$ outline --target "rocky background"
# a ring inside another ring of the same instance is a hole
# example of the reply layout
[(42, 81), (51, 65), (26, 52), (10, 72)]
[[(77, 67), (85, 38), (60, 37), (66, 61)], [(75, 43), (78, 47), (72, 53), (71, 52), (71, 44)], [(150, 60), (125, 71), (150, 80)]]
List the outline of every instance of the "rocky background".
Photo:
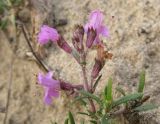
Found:
[[(105, 16), (105, 23), (108, 27), (110, 31), (110, 37), (107, 39), (103, 39), (109, 51), (113, 53), (113, 59), (106, 62), (106, 64), (101, 73), (103, 74), (101, 81), (96, 91), (97, 95), (104, 87), (109, 77), (112, 77), (114, 81), (114, 87), (121, 85), (129, 92), (136, 90), (139, 75), (142, 70), (146, 70), (146, 82), (145, 93), (151, 96), (150, 102), (157, 104), (160, 104), (159, 98), (160, 98), (160, 0), (78, 0), (48, 0), (48, 3), (44, 0), (31, 0), (17, 11), (19, 19), (24, 22), (33, 41), (32, 44), (37, 52), (38, 47), (36, 43), (36, 35), (40, 27), (43, 23), (54, 26), (63, 34), (66, 40), (71, 44), (71, 38), (75, 23), (84, 25), (86, 23), (89, 13), (93, 10), (98, 9), (104, 12)], [(5, 107), (7, 101), (8, 85), (12, 78), (10, 105), (8, 109), (8, 118), (7, 120), (8, 124), (50, 124), (51, 120), (56, 121), (60, 124), (63, 123), (67, 114), (68, 110), (73, 110), (76, 108), (82, 109), (79, 106), (71, 105), (71, 99), (62, 92), (62, 97), (54, 101), (54, 104), (50, 106), (45, 106), (42, 100), (43, 96), (43, 89), (36, 84), (36, 74), (42, 71), (40, 67), (36, 63), (34, 58), (28, 46), (22, 33), (19, 34), (15, 41), (11, 39), (15, 32), (11, 31), (6, 33), (7, 32), (0, 31), (0, 112), (0, 124), (3, 123)], [(42, 56), (46, 65), (53, 68), (54, 73), (65, 80), (75, 83), (81, 82), (82, 80), (79, 66), (72, 57), (56, 47), (57, 46), (48, 46), (42, 49)], [(145, 113), (142, 113), (143, 116), (139, 119), (141, 124), (160, 124), (160, 109), (159, 109)], [(93, 49), (89, 55), (88, 64), (89, 62), (88, 71), (88, 76), (93, 63), (95, 52)], [(66, 25), (58, 21), (62, 19), (67, 21)], [(118, 123), (124, 124), (126, 122), (122, 121)]]

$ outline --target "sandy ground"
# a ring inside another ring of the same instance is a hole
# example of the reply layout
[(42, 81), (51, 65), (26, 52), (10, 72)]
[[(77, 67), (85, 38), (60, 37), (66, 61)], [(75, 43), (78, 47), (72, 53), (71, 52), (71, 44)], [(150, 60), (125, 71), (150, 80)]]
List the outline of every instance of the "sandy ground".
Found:
[[(107, 46), (108, 50), (113, 53), (113, 59), (107, 62), (102, 72), (103, 76), (101, 82), (98, 86), (96, 93), (98, 93), (103, 89), (108, 77), (112, 77), (114, 81), (114, 86), (120, 85), (124, 86), (127, 91), (134, 91), (136, 88), (140, 72), (144, 69), (146, 70), (146, 82), (145, 93), (152, 96), (150, 102), (157, 104), (160, 104), (159, 98), (160, 96), (160, 33), (160, 1), (158, 0), (100, 0), (57, 0), (53, 2), (53, 9), (56, 19), (66, 18), (68, 20), (68, 24), (57, 28), (62, 33), (69, 43), (71, 43), (71, 36), (75, 24), (84, 24), (86, 23), (89, 12), (95, 9), (99, 9), (103, 11), (105, 15), (105, 24), (108, 25), (110, 32), (110, 38), (106, 39), (103, 39)], [(70, 106), (71, 101), (63, 94), (63, 98), (56, 100), (52, 106), (45, 106), (42, 100), (43, 96), (43, 89), (36, 85), (36, 79), (35, 75), (41, 71), (32, 57), (27, 57), (30, 51), (22, 34), (18, 40), (20, 42), (10, 43), (2, 32), (0, 32), (0, 85), (0, 108), (4, 108), (6, 103), (7, 89), (9, 80), (11, 60), (14, 51), (10, 48), (15, 44), (18, 44), (17, 50), (14, 54), (13, 73), (10, 104), (8, 115), (8, 124), (49, 124), (51, 120), (56, 121), (62, 124), (65, 119), (67, 112), (71, 107), (73, 111), (78, 106)], [(71, 56), (66, 54), (61, 50), (55, 47), (53, 47), (48, 50), (48, 57), (44, 60), (47, 65), (51, 66), (56, 74), (65, 80), (75, 83), (82, 82), (79, 66)], [(146, 115), (141, 120), (141, 124), (160, 124), (160, 109), (149, 112), (143, 114)], [(31, 18), (36, 20), (36, 25), (32, 26), (30, 29), (36, 28), (37, 31), (43, 21), (39, 18), (43, 15), (37, 15), (36, 17), (31, 14)], [(89, 61), (88, 72), (93, 64), (93, 61), (95, 52), (91, 51), (89, 55)], [(3, 123), (4, 113), (0, 113), (0, 124)]]

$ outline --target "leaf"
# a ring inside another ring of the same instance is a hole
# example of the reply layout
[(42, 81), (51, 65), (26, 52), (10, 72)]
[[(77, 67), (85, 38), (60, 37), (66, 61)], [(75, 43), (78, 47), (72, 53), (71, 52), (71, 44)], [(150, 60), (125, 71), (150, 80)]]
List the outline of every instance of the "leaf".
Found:
[(68, 124), (69, 119), (67, 118), (64, 123), (64, 124)]
[(129, 101), (133, 101), (142, 97), (143, 95), (143, 93), (136, 93), (128, 95), (127, 95), (113, 102), (112, 107), (114, 107), (124, 103), (127, 103)]
[(141, 111), (146, 111), (158, 108), (159, 106), (158, 105), (150, 104), (144, 104), (146, 105), (142, 105), (138, 107), (134, 108), (134, 111), (143, 112)]
[(118, 87), (120, 86), (116, 87), (116, 90), (122, 94), (124, 97), (126, 95), (124, 90), (120, 87)]
[(111, 100), (112, 102), (112, 80), (113, 79), (109, 78), (107, 87), (107, 91), (104, 91), (108, 93), (107, 94), (105, 93), (106, 100), (110, 102)]
[(145, 71), (142, 71), (140, 75), (139, 86), (138, 87), (138, 91), (139, 93), (143, 92), (145, 83)]
[(97, 79), (93, 87), (94, 91), (95, 90), (97, 86), (100, 79), (101, 79), (102, 75), (100, 75)]
[(71, 112), (69, 112), (69, 120), (70, 124), (75, 124), (74, 118)]
[(90, 116), (88, 113), (82, 112), (76, 112), (79, 114)]
[(80, 91), (79, 92), (86, 97), (92, 98), (94, 100), (101, 105), (102, 103), (102, 102), (99, 97), (96, 96), (86, 91), (82, 90)]

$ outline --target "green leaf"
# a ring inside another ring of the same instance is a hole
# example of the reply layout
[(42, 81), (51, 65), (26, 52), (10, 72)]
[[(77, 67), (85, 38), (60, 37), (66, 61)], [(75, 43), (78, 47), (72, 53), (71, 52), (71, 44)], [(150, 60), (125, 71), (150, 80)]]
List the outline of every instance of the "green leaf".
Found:
[[(112, 102), (112, 80), (113, 79), (109, 78), (107, 87), (107, 91), (105, 91), (105, 96), (106, 100), (110, 102), (111, 100)], [(107, 92), (107, 93), (106, 94), (106, 92)]]
[(100, 75), (97, 79), (93, 87), (95, 90), (97, 86), (100, 79), (101, 79), (102, 75)]
[(96, 101), (97, 103), (102, 104), (102, 102), (99, 97), (96, 96), (86, 91), (82, 90), (80, 91), (79, 92), (86, 97), (88, 97)]
[(69, 112), (69, 120), (70, 124), (75, 124), (74, 118), (71, 112)]
[(88, 113), (82, 112), (76, 112), (79, 114), (90, 116)]
[(143, 93), (135, 93), (133, 94), (127, 95), (113, 102), (112, 107), (114, 107), (124, 103), (127, 103), (129, 101), (133, 101), (138, 99), (142, 97), (143, 95)]
[(106, 108), (106, 111), (109, 111), (111, 109), (112, 99), (112, 80), (113, 79), (109, 78), (107, 86), (105, 87), (104, 94), (104, 104)]
[(68, 124), (69, 119), (67, 118), (64, 123), (64, 124)]
[(126, 95), (124, 90), (120, 87), (118, 87), (120, 86), (116, 87), (116, 90), (122, 94), (124, 97)]
[(134, 111), (143, 112), (141, 111), (146, 111), (158, 108), (159, 106), (152, 104), (144, 104), (146, 105), (142, 105), (138, 107), (134, 108)]
[(142, 71), (140, 75), (139, 86), (138, 87), (138, 91), (139, 93), (143, 92), (145, 83), (145, 71)]

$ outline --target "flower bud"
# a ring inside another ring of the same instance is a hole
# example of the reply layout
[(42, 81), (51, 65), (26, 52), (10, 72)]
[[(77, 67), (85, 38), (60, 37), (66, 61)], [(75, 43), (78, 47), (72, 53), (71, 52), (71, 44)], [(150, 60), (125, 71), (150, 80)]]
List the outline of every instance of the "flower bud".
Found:
[(57, 42), (58, 46), (64, 50), (66, 52), (70, 54), (72, 51), (72, 49), (69, 45), (64, 39), (62, 36), (60, 36)]
[(93, 28), (89, 28), (87, 34), (87, 38), (86, 45), (89, 49), (91, 47), (96, 37), (96, 32)]
[(77, 25), (75, 27), (75, 31), (74, 31), (72, 40), (73, 46), (74, 46), (76, 50), (80, 52), (84, 50), (83, 41), (84, 34), (84, 30), (83, 26)]

